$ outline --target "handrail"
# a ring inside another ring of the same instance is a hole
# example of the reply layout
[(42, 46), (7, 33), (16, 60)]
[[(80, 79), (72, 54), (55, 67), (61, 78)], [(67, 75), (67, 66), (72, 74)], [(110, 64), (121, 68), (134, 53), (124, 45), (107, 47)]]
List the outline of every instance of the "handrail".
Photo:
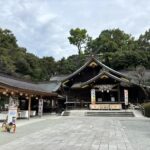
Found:
[(145, 110), (143, 106), (141, 105), (139, 105), (140, 109), (142, 112), (145, 117)]

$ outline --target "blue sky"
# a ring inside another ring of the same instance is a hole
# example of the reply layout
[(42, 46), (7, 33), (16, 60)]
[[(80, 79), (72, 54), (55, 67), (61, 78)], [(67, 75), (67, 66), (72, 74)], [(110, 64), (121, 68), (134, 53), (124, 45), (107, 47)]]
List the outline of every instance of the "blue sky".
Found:
[(11, 30), (15, 35), (18, 41), (18, 44), (22, 47), (26, 47), (28, 51), (40, 57), (47, 56), (53, 56), (57, 60), (70, 55), (75, 54), (78, 52), (76, 47), (69, 44), (67, 37), (69, 36), (69, 30), (76, 27), (83, 28), (87, 29), (89, 35), (93, 37), (97, 37), (102, 30), (106, 29), (119, 28), (127, 33), (131, 34), (137, 38), (140, 34), (145, 32), (146, 30), (150, 28), (150, 0), (86, 0), (0, 0), (0, 27), (4, 29), (7, 28)]

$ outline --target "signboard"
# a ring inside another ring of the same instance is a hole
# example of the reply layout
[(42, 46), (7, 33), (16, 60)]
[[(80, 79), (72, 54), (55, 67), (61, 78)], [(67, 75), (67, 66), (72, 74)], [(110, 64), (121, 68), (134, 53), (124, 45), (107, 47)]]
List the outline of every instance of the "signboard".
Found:
[(95, 89), (91, 89), (91, 103), (93, 104), (97, 103), (96, 102)]
[(122, 105), (120, 104), (110, 104), (110, 109), (113, 110), (118, 110), (122, 109)]
[(43, 99), (39, 99), (39, 104), (38, 111), (38, 115), (41, 117), (43, 114)]
[(18, 99), (18, 97), (11, 97), (10, 95), (9, 100), (8, 112), (8, 116), (7, 123), (11, 123), (11, 122), (15, 124), (16, 120), (18, 114), (17, 113)]
[(124, 97), (125, 105), (128, 105), (128, 90), (124, 90)]
[(110, 110), (108, 109), (113, 110), (118, 110), (122, 109), (122, 105), (120, 104), (90, 104), (90, 109), (97, 110)]
[(10, 123), (11, 122), (15, 124), (17, 116), (17, 107), (12, 107), (14, 106), (11, 107), (10, 105), (8, 112), (8, 118), (7, 123)]

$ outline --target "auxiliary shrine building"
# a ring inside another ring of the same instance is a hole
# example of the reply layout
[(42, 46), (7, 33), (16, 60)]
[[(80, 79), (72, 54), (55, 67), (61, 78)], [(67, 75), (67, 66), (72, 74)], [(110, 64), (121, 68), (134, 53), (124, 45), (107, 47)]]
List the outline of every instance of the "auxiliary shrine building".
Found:
[(61, 86), (63, 93), (62, 93), (66, 98), (65, 102), (66, 109), (82, 108), (99, 109), (122, 109), (126, 108), (129, 104), (130, 103), (142, 103), (146, 99), (146, 95), (145, 93), (146, 89), (132, 82), (131, 78), (119, 72), (112, 69), (105, 65), (94, 57), (91, 57), (83, 66), (62, 80), (62, 86)]

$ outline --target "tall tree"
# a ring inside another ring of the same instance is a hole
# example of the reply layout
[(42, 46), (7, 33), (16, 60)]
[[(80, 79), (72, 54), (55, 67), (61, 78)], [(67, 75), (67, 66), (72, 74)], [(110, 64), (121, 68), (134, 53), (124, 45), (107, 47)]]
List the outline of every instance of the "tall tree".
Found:
[(14, 35), (10, 30), (6, 29), (4, 29), (4, 30), (0, 28), (0, 47), (7, 48), (17, 48), (18, 47), (17, 42), (17, 41)]
[(54, 58), (52, 57), (43, 57), (41, 60), (41, 67), (44, 80), (49, 80), (52, 75), (55, 75), (56, 71), (56, 63)]
[(76, 46), (77, 46), (78, 50), (78, 54), (80, 55), (83, 49), (84, 51), (86, 44), (90, 37), (88, 36), (87, 31), (86, 29), (81, 29), (77, 28), (75, 29), (71, 29), (70, 32), (70, 37), (68, 37), (70, 44), (72, 44)]
[(134, 50), (136, 49), (134, 39), (131, 35), (125, 33), (119, 29), (114, 29), (110, 30), (105, 30), (100, 33), (99, 37), (95, 39), (88, 43), (88, 50), (93, 52), (97, 54), (97, 53), (114, 52), (119, 51)]
[(138, 42), (138, 49), (140, 50), (149, 51), (150, 53), (150, 29), (143, 34), (144, 35), (141, 34), (137, 42)]

